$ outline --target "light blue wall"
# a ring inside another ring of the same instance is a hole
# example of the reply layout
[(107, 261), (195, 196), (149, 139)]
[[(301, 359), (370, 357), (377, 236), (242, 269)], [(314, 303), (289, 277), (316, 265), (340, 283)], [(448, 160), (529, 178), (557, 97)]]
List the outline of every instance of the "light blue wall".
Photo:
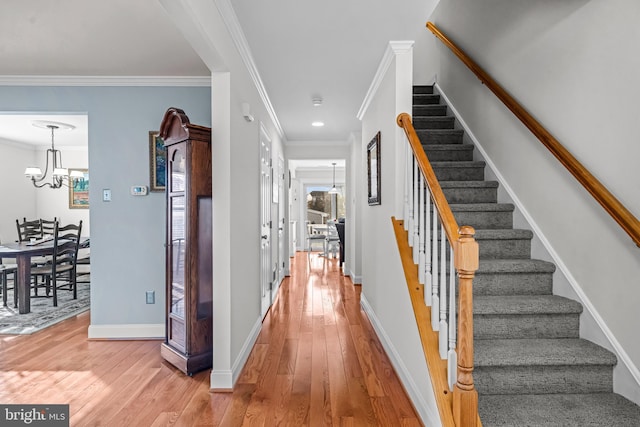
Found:
[[(194, 124), (211, 126), (211, 92), (209, 87), (0, 87), (0, 111), (63, 112), (87, 113), (89, 118), (89, 167), (91, 175), (90, 203), (92, 264), (91, 325), (164, 324), (164, 238), (165, 204), (164, 193), (153, 193), (145, 197), (132, 197), (129, 192), (132, 185), (149, 185), (148, 131), (158, 129), (164, 113), (168, 107), (182, 108)], [(155, 290), (157, 304), (145, 305), (145, 290)], [(105, 187), (112, 190), (112, 202), (103, 202), (100, 195)]]

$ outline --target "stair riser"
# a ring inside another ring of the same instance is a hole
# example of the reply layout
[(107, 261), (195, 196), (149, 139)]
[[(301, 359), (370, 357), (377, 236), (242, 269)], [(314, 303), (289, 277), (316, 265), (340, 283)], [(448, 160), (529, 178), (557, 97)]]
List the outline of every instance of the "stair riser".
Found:
[(579, 314), (555, 314), (519, 315), (474, 315), (474, 338), (479, 339), (519, 339), (542, 338), (578, 338), (579, 334)]
[(440, 96), (439, 95), (431, 94), (426, 94), (422, 95), (414, 95), (413, 98), (413, 105), (426, 105), (439, 104), (440, 100)]
[(433, 169), (437, 178), (442, 181), (482, 181), (484, 178), (484, 167), (477, 167), (473, 166), (465, 167), (439, 167), (433, 167)]
[(562, 393), (595, 393), (612, 391), (612, 367), (605, 365), (588, 366), (520, 366), (498, 367), (476, 367), (473, 373), (475, 385), (479, 394), (539, 394)]
[(441, 129), (454, 129), (454, 117), (413, 117), (413, 125), (416, 130)]
[(447, 113), (447, 105), (432, 104), (430, 105), (419, 105), (413, 106), (412, 111), (412, 117), (425, 116), (445, 116)]
[[(481, 259), (530, 259), (531, 239), (510, 239), (508, 240), (478, 240)], [(459, 225), (468, 225), (469, 224), (458, 221)], [(475, 228), (490, 228), (488, 227), (477, 227), (471, 224)], [(502, 218), (501, 221), (509, 221), (505, 218)], [(494, 227), (498, 229), (503, 227)], [(456, 219), (458, 218), (454, 212)], [(487, 225), (485, 222), (483, 225)], [(504, 212), (500, 214), (505, 214)]]
[(512, 212), (454, 212), (453, 213), (456, 220), (460, 226), (469, 225), (477, 229), (499, 229), (512, 228)]
[(432, 150), (428, 148), (430, 146), (423, 146), (426, 154), (430, 162), (445, 161), (473, 161), (473, 150)]
[(416, 130), (416, 134), (417, 134), (420, 140), (423, 145), (428, 144), (463, 144), (463, 132), (454, 130), (443, 132), (435, 132), (427, 130)]
[(433, 86), (431, 85), (424, 85), (420, 86), (413, 86), (413, 94), (433, 94)]
[(552, 293), (552, 274), (546, 273), (480, 273), (476, 273), (473, 283), (473, 295), (548, 295)]
[(497, 203), (497, 188), (448, 188), (442, 190), (449, 204), (459, 204), (482, 203)]

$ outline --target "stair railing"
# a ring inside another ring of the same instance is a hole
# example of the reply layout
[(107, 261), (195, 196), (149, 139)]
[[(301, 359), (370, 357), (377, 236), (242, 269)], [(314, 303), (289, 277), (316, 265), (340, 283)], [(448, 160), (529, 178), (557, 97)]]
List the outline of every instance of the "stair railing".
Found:
[(505, 105), (540, 141), (566, 168), (623, 229), (631, 238), (637, 246), (640, 246), (640, 221), (598, 180), (549, 132), (504, 89), (461, 49), (457, 46), (432, 23), (428, 21), (427, 28), (450, 49), (478, 78), (490, 90), (502, 101)]
[[(408, 144), (405, 186), (405, 228), (408, 232), (409, 243), (413, 250), (414, 264), (418, 265), (419, 282), (424, 286), (424, 304), (431, 308), (431, 328), (437, 332), (440, 358), (447, 361), (447, 375), (449, 390), (453, 391), (452, 413), (456, 426), (475, 426), (478, 419), (477, 404), (477, 393), (474, 387), (473, 375), (473, 278), (479, 264), (479, 252), (478, 245), (474, 238), (475, 230), (469, 226), (459, 227), (452, 212), (413, 126), (410, 115), (402, 112), (397, 118), (397, 125), (404, 129)], [(458, 305), (456, 306), (456, 271), (458, 279)]]

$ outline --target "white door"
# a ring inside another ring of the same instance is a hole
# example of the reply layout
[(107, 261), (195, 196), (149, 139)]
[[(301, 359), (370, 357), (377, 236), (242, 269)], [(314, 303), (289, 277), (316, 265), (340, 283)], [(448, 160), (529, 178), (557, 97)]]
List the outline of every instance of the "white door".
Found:
[(272, 303), (272, 288), (273, 278), (271, 265), (271, 213), (272, 187), (271, 146), (270, 141), (265, 133), (261, 128), (260, 137), (261, 186), (261, 201), (260, 205), (261, 213), (261, 228), (260, 277), (261, 299), (261, 314), (264, 317)]
[(284, 238), (285, 234), (285, 191), (285, 167), (283, 158), (279, 157), (278, 162), (278, 191), (279, 197), (277, 201), (278, 221), (278, 253), (277, 268), (278, 276), (276, 282), (277, 285), (274, 290), (274, 295), (276, 295), (279, 286), (285, 275), (285, 262), (288, 261), (288, 255), (286, 251), (287, 246)]

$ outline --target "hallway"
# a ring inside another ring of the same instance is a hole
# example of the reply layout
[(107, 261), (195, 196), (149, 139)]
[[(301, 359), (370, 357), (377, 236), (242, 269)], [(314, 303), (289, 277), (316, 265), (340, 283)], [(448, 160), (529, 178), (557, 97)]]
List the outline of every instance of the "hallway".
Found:
[(360, 286), (355, 286), (339, 272), (337, 259), (326, 260), (313, 253), (309, 270), (306, 252), (298, 252), (292, 263), (292, 275), (283, 282), (275, 303), (265, 318), (263, 328), (233, 393), (209, 392), (209, 370), (187, 377), (161, 359), (159, 349), (160, 341), (89, 341), (85, 338), (90, 316), (86, 313), (29, 336), (0, 336), (0, 404), (70, 404), (71, 426), (115, 425), (136, 427), (173, 425), (184, 426), (421, 426), (419, 419), (359, 304)]

